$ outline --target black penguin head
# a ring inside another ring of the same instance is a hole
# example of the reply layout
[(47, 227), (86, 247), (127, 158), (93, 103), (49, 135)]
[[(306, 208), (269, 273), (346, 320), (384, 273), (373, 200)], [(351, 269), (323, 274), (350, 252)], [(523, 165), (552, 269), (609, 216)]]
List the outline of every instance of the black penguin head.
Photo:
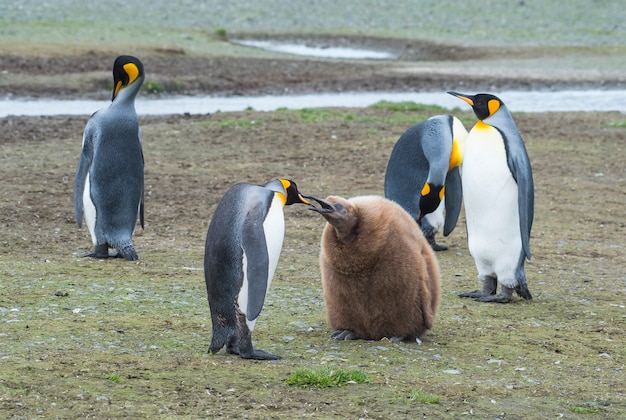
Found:
[(502, 105), (502, 101), (494, 95), (484, 93), (480, 93), (475, 95), (467, 95), (455, 92), (446, 92), (457, 97), (472, 106), (475, 114), (479, 120), (483, 120), (491, 116), (497, 112)]
[(113, 68), (113, 72), (114, 86), (113, 90), (112, 101), (117, 97), (121, 89), (131, 85), (138, 80), (143, 80), (144, 72), (144, 68), (142, 62), (136, 57), (125, 55), (123, 55), (116, 58)]
[(426, 182), (421, 192), (421, 196), (419, 204), (420, 213), (419, 215), (419, 219), (436, 210), (444, 196), (445, 186), (430, 185), (432, 184)]
[(284, 204), (289, 205), (297, 203), (310, 204), (309, 202), (298, 190), (296, 183), (288, 179), (279, 179), (279, 180), (283, 187), (285, 192), (285, 198)]

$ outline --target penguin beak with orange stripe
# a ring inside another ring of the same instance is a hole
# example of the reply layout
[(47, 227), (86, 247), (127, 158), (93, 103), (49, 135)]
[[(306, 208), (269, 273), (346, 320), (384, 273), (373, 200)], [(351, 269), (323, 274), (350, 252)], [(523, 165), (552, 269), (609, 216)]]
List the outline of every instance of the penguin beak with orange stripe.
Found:
[(472, 107), (476, 116), (479, 120), (483, 120), (496, 113), (502, 104), (498, 98), (489, 94), (484, 94), (470, 95), (449, 91), (447, 93), (461, 99)]

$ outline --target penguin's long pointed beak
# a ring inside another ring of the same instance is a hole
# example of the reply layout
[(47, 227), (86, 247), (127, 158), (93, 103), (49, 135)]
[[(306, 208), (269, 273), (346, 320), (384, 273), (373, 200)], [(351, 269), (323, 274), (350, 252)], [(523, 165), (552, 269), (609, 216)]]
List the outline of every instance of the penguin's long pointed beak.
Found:
[[(319, 212), (317, 213), (326, 214), (331, 213), (335, 211), (335, 208), (328, 202), (324, 200), (318, 198), (314, 196), (304, 195), (302, 196), (309, 200), (309, 210)], [(321, 207), (316, 207), (311, 201), (318, 203)]]
[(467, 95), (456, 92), (450, 91), (447, 92), (447, 93), (456, 97), (457, 97), (467, 103), (471, 106), (473, 107), (474, 106), (474, 102), (470, 95)]
[(299, 192), (298, 197), (300, 201), (300, 202), (306, 204), (311, 205), (310, 201), (307, 199), (310, 198), (306, 196), (300, 193)]

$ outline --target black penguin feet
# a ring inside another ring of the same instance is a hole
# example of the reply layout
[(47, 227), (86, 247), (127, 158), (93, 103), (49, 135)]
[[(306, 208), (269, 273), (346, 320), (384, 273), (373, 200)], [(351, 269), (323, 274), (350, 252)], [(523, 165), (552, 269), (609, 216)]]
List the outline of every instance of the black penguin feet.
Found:
[(488, 277), (483, 281), (485, 288), (481, 291), (477, 291), (462, 293), (459, 296), (463, 298), (466, 297), (472, 298), (476, 301), (483, 302), (508, 303), (512, 300), (513, 289), (505, 286), (502, 286), (501, 294), (496, 294), (496, 284), (492, 277)]
[(331, 338), (337, 340), (354, 340), (358, 339), (358, 337), (354, 331), (346, 329), (342, 329), (344, 330), (338, 330), (334, 331), (331, 335)]
[(245, 359), (262, 360), (279, 360), (282, 358), (281, 357), (264, 351), (262, 350), (253, 350), (253, 352), (252, 353), (248, 355), (244, 355), (240, 354), (240, 358), (241, 357)]
[(449, 249), (448, 246), (439, 244), (436, 243), (434, 234), (430, 235), (426, 235), (426, 238), (429, 244), (434, 251), (444, 251)]
[(82, 254), (82, 257), (99, 258), (101, 259), (113, 257), (118, 257), (118, 253), (112, 253), (110, 254), (108, 250), (109, 249), (107, 244), (103, 244), (99, 245), (94, 245), (94, 250), (91, 252), (87, 252)]
[(480, 302), (485, 302), (504, 303), (508, 303), (511, 301), (511, 297), (503, 294), (498, 294), (496, 295), (489, 295), (476, 298), (473, 300)]
[(485, 296), (485, 294), (484, 292), (479, 290), (474, 290), (476, 291), (467, 292), (459, 294), (459, 297), (464, 298), (469, 298), (476, 299)]
[(244, 359), (261, 360), (280, 360), (281, 357), (262, 350), (255, 349), (251, 349), (251, 351), (244, 352), (240, 351), (239, 346), (227, 346), (227, 354), (234, 354), (239, 356)]

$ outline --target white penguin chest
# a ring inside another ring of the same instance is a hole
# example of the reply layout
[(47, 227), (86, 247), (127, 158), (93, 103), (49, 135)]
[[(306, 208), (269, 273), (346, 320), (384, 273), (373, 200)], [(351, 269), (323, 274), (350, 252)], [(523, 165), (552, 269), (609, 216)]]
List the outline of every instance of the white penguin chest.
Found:
[(484, 125), (480, 128), (473, 128), (467, 138), (462, 169), (462, 183), (470, 252), (474, 249), (473, 254), (480, 249), (490, 249), (489, 254), (519, 241), (519, 222), (518, 189), (517, 185), (508, 166), (504, 142), (500, 134), (495, 128)]
[(268, 279), (267, 285), (268, 290), (271, 283), (279, 258), (282, 248), (284, 233), (284, 215), (283, 211), (284, 207), (281, 199), (277, 196), (275, 196), (272, 201), (269, 211), (264, 221), (263, 226), (267, 248), (269, 262)]

